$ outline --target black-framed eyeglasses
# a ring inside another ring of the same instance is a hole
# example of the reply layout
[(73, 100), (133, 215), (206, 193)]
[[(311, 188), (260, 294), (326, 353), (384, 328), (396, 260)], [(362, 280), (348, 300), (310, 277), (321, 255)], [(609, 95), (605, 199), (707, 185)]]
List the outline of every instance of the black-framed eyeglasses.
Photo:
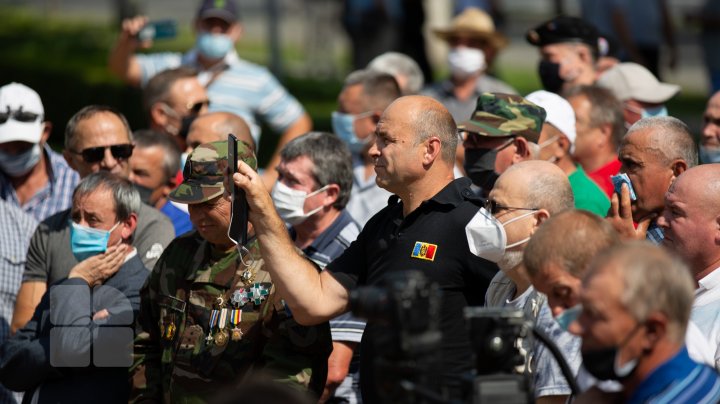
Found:
[(37, 121), (40, 116), (40, 114), (24, 111), (21, 108), (17, 110), (10, 110), (9, 108), (4, 112), (0, 112), (0, 124), (4, 124), (11, 118), (19, 122), (28, 123)]
[(491, 199), (487, 199), (484, 206), (485, 210), (491, 213), (491, 214), (495, 214), (501, 211), (508, 210), (524, 210), (535, 211), (539, 210), (538, 208), (518, 207), (514, 207), (506, 206), (502, 205)]
[(120, 144), (116, 145), (104, 146), (86, 148), (79, 152), (72, 151), (77, 154), (80, 154), (85, 162), (90, 163), (96, 163), (101, 161), (104, 159), (105, 149), (109, 148), (113, 157), (116, 159), (128, 159), (132, 154), (134, 145), (130, 144)]

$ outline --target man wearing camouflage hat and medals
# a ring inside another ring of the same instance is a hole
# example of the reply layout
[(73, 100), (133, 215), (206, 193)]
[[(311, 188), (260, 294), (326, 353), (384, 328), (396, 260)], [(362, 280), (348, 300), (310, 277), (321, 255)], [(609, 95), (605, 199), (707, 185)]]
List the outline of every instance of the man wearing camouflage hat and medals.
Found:
[[(228, 167), (228, 146), (224, 141), (201, 144), (190, 155), (185, 166), (183, 183), (168, 195), (170, 200), (187, 204), (191, 220), (196, 230), (177, 238), (166, 248), (141, 292), (141, 310), (139, 325), (144, 334), (139, 337), (136, 351), (145, 367), (146, 386), (140, 389), (138, 401), (149, 400), (165, 402), (205, 402), (222, 389), (240, 382), (252, 372), (261, 372), (272, 379), (295, 382), (320, 395), (324, 386), (327, 370), (327, 358), (332, 347), (328, 323), (307, 327), (298, 325), (275, 290), (269, 273), (264, 270), (257, 239), (248, 224), (248, 244), (237, 247), (228, 236), (230, 221), (231, 201), (224, 195), (223, 176)], [(237, 152), (240, 160), (256, 169), (257, 163), (253, 151), (245, 144), (239, 141)]]

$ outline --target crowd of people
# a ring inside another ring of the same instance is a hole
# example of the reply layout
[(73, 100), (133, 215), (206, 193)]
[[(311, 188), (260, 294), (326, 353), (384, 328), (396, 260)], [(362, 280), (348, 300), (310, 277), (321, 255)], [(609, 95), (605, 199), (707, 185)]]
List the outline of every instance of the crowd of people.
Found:
[[(384, 286), (387, 275), (417, 269), (441, 292), (438, 310), (420, 315), (437, 317), (441, 336), (427, 392), (444, 400), (469, 400), (467, 381), (482, 358), (473, 349), (464, 308), (485, 307), (517, 311), (557, 347), (570, 375), (542, 340), (505, 340), (522, 354), (514, 371), (528, 378), (535, 402), (717, 403), (720, 396), (720, 91), (708, 98), (700, 140), (665, 106), (681, 87), (658, 80), (657, 70), (607, 56), (600, 30), (579, 17), (559, 16), (527, 30), (526, 40), (540, 51), (538, 72), (543, 88), (524, 96), (492, 75), (494, 59), (508, 42), (485, 11), (470, 7), (433, 33), (448, 44), (448, 79), (424, 85), (423, 71), (411, 57), (395, 52), (379, 55), (346, 77), (331, 118), (333, 133), (314, 131), (306, 109), (264, 68), (241, 59), (233, 47), (243, 34), (235, 1), (202, 0), (195, 16), (196, 45), (186, 53), (137, 53), (153, 44), (137, 36), (148, 20), (141, 16), (126, 20), (108, 61), (109, 69), (130, 85), (141, 86), (149, 127), (132, 131), (122, 112), (109, 105), (85, 105), (65, 125), (62, 154), (46, 144), (51, 130), (39, 93), (20, 83), (0, 86), (0, 403), (115, 402), (228, 402), (367, 403), (396, 402), (398, 389), (378, 359), (394, 356), (382, 343), (398, 326), (350, 313), (351, 292), (362, 286)], [(256, 155), (262, 124), (281, 136), (266, 168), (259, 167)], [(247, 243), (230, 236), (241, 212), (247, 214)], [(640, 47), (629, 56), (650, 59), (653, 54)], [(229, 150), (228, 133), (237, 136), (237, 150)], [(237, 171), (230, 172), (231, 156), (238, 156)], [(241, 189), (246, 206), (232, 199)]]

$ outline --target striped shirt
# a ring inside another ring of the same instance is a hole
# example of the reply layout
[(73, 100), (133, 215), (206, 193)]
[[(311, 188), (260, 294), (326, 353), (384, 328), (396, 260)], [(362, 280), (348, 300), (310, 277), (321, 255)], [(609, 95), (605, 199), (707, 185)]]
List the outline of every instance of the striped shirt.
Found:
[[(210, 100), (209, 112), (226, 111), (241, 116), (249, 125), (256, 144), (259, 144), (260, 134), (260, 126), (257, 122), (257, 116), (274, 131), (279, 133), (284, 131), (302, 116), (305, 112), (301, 105), (277, 80), (266, 68), (239, 58), (234, 50), (226, 55), (224, 62), (210, 71), (202, 71), (198, 77), (207, 87), (208, 96)], [(196, 50), (192, 50), (183, 55), (179, 53), (161, 53), (136, 55), (141, 68), (143, 85), (156, 74), (164, 70), (184, 66), (198, 67)], [(215, 77), (211, 78), (216, 73)]]
[(699, 404), (720, 402), (720, 377), (714, 369), (706, 365), (700, 365), (689, 358), (687, 349), (683, 347), (675, 356), (654, 370), (650, 374), (635, 390), (628, 401), (629, 404), (650, 403), (688, 403)]
[[(37, 225), (37, 221), (17, 207), (0, 199), (0, 317), (0, 344), (9, 336), (9, 324), (11, 320), (15, 304), (17, 292), (20, 286), (26, 254), (30, 239)], [(0, 385), (0, 404), (15, 403), (12, 393)]]
[(38, 222), (56, 213), (70, 208), (72, 204), (72, 194), (79, 181), (79, 174), (68, 166), (63, 156), (55, 152), (45, 143), (43, 150), (49, 161), (49, 179), (47, 184), (27, 201), (22, 206), (10, 180), (4, 173), (0, 172), (0, 198), (16, 206), (21, 207), (23, 211), (33, 216)]
[(657, 225), (656, 221), (652, 221), (649, 226), (646, 233), (646, 239), (655, 245), (660, 245), (664, 238), (664, 233), (661, 227)]

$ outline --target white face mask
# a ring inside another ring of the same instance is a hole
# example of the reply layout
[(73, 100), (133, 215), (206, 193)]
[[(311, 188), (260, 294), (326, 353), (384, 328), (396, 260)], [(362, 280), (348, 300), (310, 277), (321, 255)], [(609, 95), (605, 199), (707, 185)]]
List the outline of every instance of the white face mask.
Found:
[(503, 259), (507, 249), (515, 247), (529, 241), (530, 237), (524, 239), (507, 245), (507, 237), (504, 226), (534, 214), (536, 211), (531, 211), (502, 223), (485, 209), (481, 208), (466, 226), (465, 230), (470, 250), (474, 255), (492, 262), (497, 263)]
[(300, 224), (319, 211), (325, 206), (322, 205), (307, 213), (304, 212), (304, 201), (308, 198), (326, 190), (329, 186), (329, 184), (309, 194), (305, 191), (297, 190), (291, 188), (279, 181), (278, 180), (273, 188), (271, 195), (277, 211), (281, 218), (292, 226)]
[(458, 78), (465, 78), (473, 74), (478, 73), (486, 68), (486, 64), (484, 52), (479, 49), (461, 46), (453, 48), (449, 51), (448, 58), (449, 68), (452, 76)]

